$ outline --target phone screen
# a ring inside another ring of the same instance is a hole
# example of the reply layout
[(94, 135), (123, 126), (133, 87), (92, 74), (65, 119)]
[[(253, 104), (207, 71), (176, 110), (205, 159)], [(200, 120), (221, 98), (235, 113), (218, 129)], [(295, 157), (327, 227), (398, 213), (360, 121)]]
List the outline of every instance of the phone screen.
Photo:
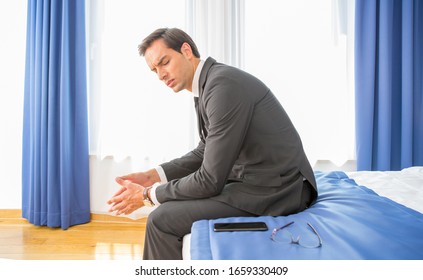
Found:
[(264, 231), (268, 230), (266, 223), (262, 222), (235, 222), (231, 223), (215, 223), (214, 226), (214, 231), (218, 232), (235, 231)]

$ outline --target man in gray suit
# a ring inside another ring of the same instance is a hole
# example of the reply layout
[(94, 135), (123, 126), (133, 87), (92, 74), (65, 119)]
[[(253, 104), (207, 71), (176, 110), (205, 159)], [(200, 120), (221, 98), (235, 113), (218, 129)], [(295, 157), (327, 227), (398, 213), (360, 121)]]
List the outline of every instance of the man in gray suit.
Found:
[(148, 171), (135, 173), (116, 178), (121, 188), (108, 202), (111, 206), (110, 211), (114, 211), (118, 214), (128, 214), (143, 206), (160, 205), (148, 216), (143, 259), (182, 259), (182, 237), (190, 232), (192, 223), (198, 220), (237, 216), (286, 215), (305, 210), (317, 197), (316, 183), (312, 169), (304, 152), (300, 137), (285, 111), (268, 87), (255, 77), (239, 69), (216, 62), (213, 58), (202, 60), (193, 40), (183, 30), (162, 28), (155, 31), (146, 38), (139, 47), (140, 55), (144, 56), (150, 69), (157, 74), (159, 79), (176, 92), (186, 89), (193, 93), (198, 120), (199, 133), (201, 141), (195, 149), (187, 154)]

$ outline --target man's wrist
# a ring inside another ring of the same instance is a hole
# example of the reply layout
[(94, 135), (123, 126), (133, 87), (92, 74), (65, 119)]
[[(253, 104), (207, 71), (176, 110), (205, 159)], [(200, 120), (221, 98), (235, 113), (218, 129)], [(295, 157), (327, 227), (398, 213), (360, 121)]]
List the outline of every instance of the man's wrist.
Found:
[(144, 187), (143, 194), (143, 201), (145, 206), (151, 206), (149, 207), (155, 206), (154, 202), (150, 199), (150, 197), (149, 193), (151, 189), (151, 187), (146, 187), (145, 189)]
[(155, 183), (151, 188), (148, 193), (149, 193), (149, 197), (151, 200), (155, 205), (159, 205), (161, 204), (158, 200), (156, 196), (156, 190), (158, 186), (159, 188), (160, 184), (161, 183)]
[(160, 176), (155, 168), (148, 170), (146, 173), (148, 177), (148, 180), (154, 184), (155, 183), (160, 182)]

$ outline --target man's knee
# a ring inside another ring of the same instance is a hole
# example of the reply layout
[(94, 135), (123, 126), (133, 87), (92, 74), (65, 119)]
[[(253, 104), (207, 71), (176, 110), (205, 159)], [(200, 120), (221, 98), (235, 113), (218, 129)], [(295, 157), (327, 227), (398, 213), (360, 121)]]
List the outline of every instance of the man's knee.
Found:
[(147, 218), (147, 222), (146, 224), (147, 230), (154, 228), (161, 228), (162, 220), (162, 216), (163, 216), (160, 212), (160, 206), (151, 212), (149, 214)]
[(164, 203), (158, 207), (150, 213), (147, 219), (147, 229), (152, 228), (158, 229), (160, 231), (173, 234), (177, 234), (180, 230), (181, 225), (178, 221), (179, 215), (173, 211), (172, 212), (172, 207), (169, 207), (168, 203)]
[(149, 214), (147, 221), (147, 231), (150, 228), (154, 228), (162, 232), (170, 233), (170, 234), (178, 236), (182, 236), (190, 232), (191, 227), (193, 222), (191, 215), (187, 213), (187, 209), (185, 209), (179, 205), (175, 208), (175, 203), (180, 203), (175, 201), (170, 201), (172, 202), (167, 202), (161, 205)]

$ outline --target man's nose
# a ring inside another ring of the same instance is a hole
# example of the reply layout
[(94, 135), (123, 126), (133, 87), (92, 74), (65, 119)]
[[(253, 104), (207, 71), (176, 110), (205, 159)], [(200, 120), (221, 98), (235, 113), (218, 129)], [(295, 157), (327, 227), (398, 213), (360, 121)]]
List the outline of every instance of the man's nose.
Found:
[(158, 70), (157, 74), (159, 79), (160, 81), (161, 79), (161, 81), (165, 79), (166, 76), (166, 72), (163, 70)]

